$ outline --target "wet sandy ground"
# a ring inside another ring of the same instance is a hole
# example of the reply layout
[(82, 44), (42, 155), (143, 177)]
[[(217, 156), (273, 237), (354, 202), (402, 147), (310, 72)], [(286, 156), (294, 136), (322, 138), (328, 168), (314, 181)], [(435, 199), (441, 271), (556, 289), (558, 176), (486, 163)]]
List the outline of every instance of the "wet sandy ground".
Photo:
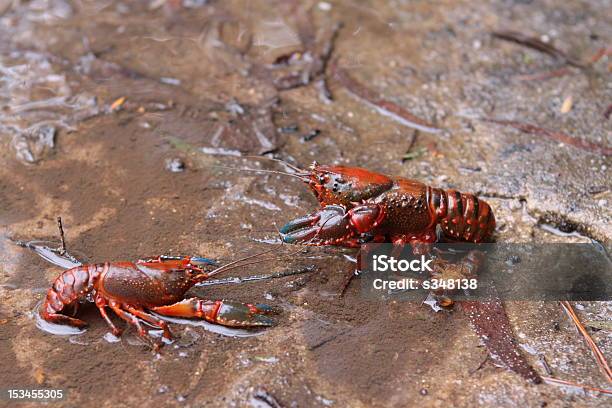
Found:
[[(336, 296), (348, 265), (340, 250), (319, 248), (234, 273), (246, 275), (317, 265), (317, 273), (273, 281), (192, 290), (197, 296), (269, 303), (283, 309), (277, 326), (251, 338), (232, 338), (187, 325), (172, 325), (177, 341), (157, 355), (139, 344), (132, 330), (116, 343), (105, 340), (107, 328), (93, 307), (85, 307), (80, 313), (91, 324), (85, 335), (53, 336), (37, 329), (31, 312), (60, 270), (7, 239), (57, 240), (56, 216), (63, 217), (69, 250), (88, 261), (127, 260), (158, 254), (198, 254), (226, 261), (269, 248), (279, 225), (314, 208), (315, 200), (301, 183), (279, 176), (234, 171), (217, 166), (278, 168), (266, 162), (208, 155), (201, 151), (254, 154), (267, 153), (304, 167), (311, 162), (357, 165), (424, 181), (436, 186), (480, 193), (493, 206), (498, 222), (497, 240), (509, 242), (587, 242), (592, 238), (610, 247), (610, 156), (479, 119), (483, 117), (527, 122), (602, 146), (612, 147), (610, 123), (603, 115), (611, 99), (608, 56), (585, 68), (570, 67), (538, 51), (491, 38), (490, 31), (504, 29), (544, 36), (573, 57), (585, 62), (610, 42), (612, 24), (605, 12), (610, 2), (499, 1), (480, 4), (473, 2), (316, 2), (304, 3), (163, 1), (127, 2), (0, 1), (0, 132), (0, 372), (0, 387), (64, 388), (69, 397), (53, 406), (268, 406), (252, 396), (262, 386), (285, 407), (348, 406), (606, 406), (610, 399), (552, 385), (529, 385), (520, 376), (492, 364), (461, 310), (435, 313), (421, 304), (376, 302), (362, 298), (355, 282), (343, 298)], [(556, 377), (601, 387), (607, 386), (587, 347), (557, 303), (506, 302), (506, 308), (527, 360), (544, 375), (543, 357)], [(369, 104), (332, 71), (337, 69), (442, 131), (420, 128)], [(576, 307), (583, 321), (610, 321), (610, 303), (584, 302)], [(287, 76), (305, 66), (315, 79), (307, 86), (286, 86)], [(328, 65), (316, 66), (337, 22), (341, 22)], [(610, 329), (590, 331), (607, 356), (612, 348)], [(334, 103), (326, 103), (317, 84), (325, 76)], [(566, 68), (565, 75), (532, 80), (528, 77)], [(167, 159), (184, 162), (183, 172), (168, 171)]]

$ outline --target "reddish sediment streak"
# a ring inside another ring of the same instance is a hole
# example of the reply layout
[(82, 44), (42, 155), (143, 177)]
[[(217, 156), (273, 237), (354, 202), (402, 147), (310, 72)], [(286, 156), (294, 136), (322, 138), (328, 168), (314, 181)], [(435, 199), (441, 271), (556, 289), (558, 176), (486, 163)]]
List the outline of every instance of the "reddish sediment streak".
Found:
[(405, 126), (425, 132), (432, 133), (440, 133), (441, 129), (416, 116), (400, 106), (390, 101), (384, 99), (375, 92), (369, 89), (351, 77), (346, 70), (337, 67), (335, 63), (331, 65), (331, 71), (334, 79), (356, 97), (367, 104), (373, 107), (381, 114), (388, 117)]
[(488, 301), (466, 301), (460, 302), (462, 309), (467, 315), (475, 331), (486, 347), (489, 353), (500, 361), (513, 371), (528, 380), (538, 384), (542, 382), (540, 375), (534, 370), (521, 353), (513, 336), (510, 323), (504, 308), (499, 299), (492, 299)]
[(558, 131), (554, 131), (527, 123), (509, 120), (502, 120), (487, 118), (482, 118), (481, 120), (502, 125), (510, 126), (524, 133), (542, 136), (569, 145), (579, 148), (583, 150), (608, 156), (612, 155), (612, 148), (583, 140)]

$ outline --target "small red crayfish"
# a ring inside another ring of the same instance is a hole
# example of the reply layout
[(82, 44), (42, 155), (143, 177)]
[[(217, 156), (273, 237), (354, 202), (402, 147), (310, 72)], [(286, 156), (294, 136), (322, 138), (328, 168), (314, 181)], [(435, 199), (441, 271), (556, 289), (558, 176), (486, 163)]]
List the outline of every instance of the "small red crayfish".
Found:
[(160, 315), (191, 318), (200, 318), (212, 323), (233, 327), (251, 327), (270, 326), (275, 323), (268, 315), (274, 311), (270, 306), (262, 304), (255, 305), (223, 300), (205, 300), (194, 297), (185, 300), (185, 293), (195, 285), (247, 258), (222, 266), (208, 272), (204, 269), (215, 264), (212, 260), (198, 257), (183, 257), (161, 256), (132, 262), (111, 262), (82, 265), (66, 270), (57, 277), (48, 292), (39, 312), (42, 318), (51, 323), (65, 324), (80, 328), (88, 325), (82, 320), (66, 315), (66, 311), (76, 311), (80, 302), (92, 298), (100, 313), (116, 337), (123, 332), (112, 322), (107, 313), (107, 306), (120, 318), (135, 326), (140, 336), (149, 341), (157, 348), (164, 344), (151, 338), (141, 322), (163, 329), (163, 338), (171, 339), (172, 335), (166, 322), (149, 312), (154, 312)]

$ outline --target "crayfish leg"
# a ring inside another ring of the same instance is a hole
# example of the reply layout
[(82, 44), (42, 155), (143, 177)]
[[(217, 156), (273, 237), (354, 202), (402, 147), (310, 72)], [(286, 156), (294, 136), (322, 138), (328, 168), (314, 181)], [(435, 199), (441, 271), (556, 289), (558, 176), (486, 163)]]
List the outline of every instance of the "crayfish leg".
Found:
[(114, 301), (109, 302), (109, 306), (120, 318), (136, 327), (138, 333), (140, 337), (144, 339), (147, 343), (152, 345), (155, 350), (158, 350), (164, 343), (159, 340), (153, 339), (144, 328), (136, 316), (122, 309), (120, 305)]
[(78, 312), (80, 303), (76, 302), (73, 306), (71, 316), (74, 317)]
[(155, 307), (151, 308), (151, 311), (167, 316), (191, 318), (201, 318), (209, 322), (230, 327), (265, 327), (274, 325), (275, 321), (266, 315), (276, 312), (270, 306), (262, 304), (254, 305), (231, 301), (221, 300), (216, 301), (199, 299), (195, 298), (186, 299), (171, 305)]
[(121, 336), (122, 330), (116, 327), (109, 317), (106, 311), (106, 307), (108, 306), (106, 299), (99, 295), (95, 299), (95, 303), (101, 315), (105, 321), (111, 329), (112, 334), (117, 337)]
[(166, 322), (152, 315), (147, 313), (143, 310), (129, 305), (123, 305), (129, 312), (147, 322), (162, 329), (164, 338), (170, 340), (172, 339), (172, 335)]
[(98, 306), (98, 309), (103, 318), (108, 325), (111, 329), (112, 334), (117, 337), (120, 337), (122, 333), (122, 330), (116, 327), (112, 321), (110, 319), (105, 309), (106, 305), (100, 305), (102, 306)]
[(60, 324), (67, 325), (81, 329), (89, 325), (85, 321), (75, 318), (58, 313), (45, 313), (41, 314), (44, 319), (49, 322), (55, 324)]
[(355, 268), (351, 265), (347, 272), (344, 280), (340, 289), (339, 297), (343, 297), (354, 277), (358, 276), (361, 271), (360, 270)]
[[(356, 267), (350, 265), (345, 276), (343, 283), (340, 289), (339, 296), (343, 297), (351, 283), (354, 277), (358, 276), (363, 269), (362, 260), (368, 257), (371, 251), (375, 250), (379, 245), (383, 244), (383, 242), (379, 242), (379, 237), (375, 237), (373, 241), (366, 246), (361, 245), (355, 256)], [(354, 241), (358, 244), (359, 245), (358, 241)]]

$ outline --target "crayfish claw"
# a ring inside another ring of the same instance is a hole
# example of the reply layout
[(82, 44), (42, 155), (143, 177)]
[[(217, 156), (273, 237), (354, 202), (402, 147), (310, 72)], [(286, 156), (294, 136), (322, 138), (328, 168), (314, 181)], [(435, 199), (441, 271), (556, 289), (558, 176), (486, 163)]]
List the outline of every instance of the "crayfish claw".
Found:
[(214, 301), (195, 298), (189, 298), (171, 305), (155, 307), (151, 308), (152, 311), (166, 316), (170, 316), (192, 318), (201, 318), (211, 323), (232, 327), (247, 327), (270, 326), (274, 325), (275, 321), (266, 315), (276, 313), (276, 310), (270, 306), (263, 304), (248, 304), (234, 301), (220, 300)]
[(275, 320), (265, 315), (276, 312), (272, 307), (264, 304), (253, 305), (230, 301), (223, 301), (220, 306), (217, 313), (216, 320), (217, 323), (227, 326), (236, 327), (267, 327), (275, 325)]
[(352, 233), (346, 211), (343, 206), (335, 205), (328, 205), (315, 212), (315, 213), (298, 218), (289, 222), (280, 229), (281, 238), (283, 242), (291, 244), (320, 245), (330, 242), (339, 242), (350, 238)]
[(266, 314), (277, 314), (281, 311), (269, 305), (265, 304), (256, 304), (252, 306), (255, 308), (257, 313)]
[(316, 224), (320, 220), (320, 216), (317, 213), (309, 215), (303, 216), (288, 222), (279, 230), (282, 240), (286, 243), (300, 243), (308, 240), (312, 234), (316, 232)]

